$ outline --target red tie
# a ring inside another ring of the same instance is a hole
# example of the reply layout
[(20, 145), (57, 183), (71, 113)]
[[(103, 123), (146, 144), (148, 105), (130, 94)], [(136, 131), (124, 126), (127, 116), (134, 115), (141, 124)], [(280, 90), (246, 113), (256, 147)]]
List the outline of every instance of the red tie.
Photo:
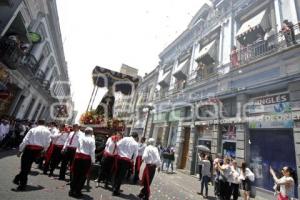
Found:
[(76, 133), (74, 132), (69, 143), (69, 145), (71, 145), (74, 137)]

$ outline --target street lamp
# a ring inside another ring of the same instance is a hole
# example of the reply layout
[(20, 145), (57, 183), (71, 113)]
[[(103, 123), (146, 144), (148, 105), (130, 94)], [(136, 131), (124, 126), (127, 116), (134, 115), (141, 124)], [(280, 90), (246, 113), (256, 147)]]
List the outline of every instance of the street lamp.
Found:
[(143, 112), (147, 112), (146, 124), (145, 125), (143, 132), (143, 137), (145, 137), (148, 124), (150, 113), (154, 108), (152, 103), (147, 104), (149, 105), (144, 106), (143, 111)]

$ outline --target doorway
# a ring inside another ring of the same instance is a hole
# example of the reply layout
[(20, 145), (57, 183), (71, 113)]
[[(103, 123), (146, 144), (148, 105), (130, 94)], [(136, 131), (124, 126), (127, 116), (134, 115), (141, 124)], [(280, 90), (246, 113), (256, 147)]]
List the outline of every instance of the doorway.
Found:
[(184, 140), (182, 146), (182, 156), (181, 158), (180, 169), (185, 169), (186, 167), (188, 156), (189, 149), (190, 133), (190, 127), (184, 127), (183, 130)]

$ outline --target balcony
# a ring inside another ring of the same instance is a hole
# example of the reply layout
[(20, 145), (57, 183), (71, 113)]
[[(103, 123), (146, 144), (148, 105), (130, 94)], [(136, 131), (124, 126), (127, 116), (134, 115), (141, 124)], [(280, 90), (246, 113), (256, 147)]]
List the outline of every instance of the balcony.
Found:
[(0, 48), (0, 58), (3, 63), (9, 68), (13, 70), (15, 70), (23, 66), (23, 60), (25, 57), (25, 53), (19, 46), (15, 41), (7, 39), (3, 39), (3, 41), (1, 41)]
[(258, 39), (252, 44), (250, 44), (244, 47), (242, 47), (236, 50), (233, 49), (230, 56), (231, 56), (231, 69), (235, 69), (249, 64), (259, 60), (267, 56), (270, 56), (287, 49), (298, 44), (297, 39), (299, 39), (299, 24), (295, 24), (297, 25), (294, 25), (292, 30), (278, 32), (271, 35), (265, 40), (263, 38), (259, 39)]
[(35, 75), (36, 79), (40, 82), (40, 84), (44, 85), (43, 84), (46, 77), (46, 75), (42, 70), (38, 69)]

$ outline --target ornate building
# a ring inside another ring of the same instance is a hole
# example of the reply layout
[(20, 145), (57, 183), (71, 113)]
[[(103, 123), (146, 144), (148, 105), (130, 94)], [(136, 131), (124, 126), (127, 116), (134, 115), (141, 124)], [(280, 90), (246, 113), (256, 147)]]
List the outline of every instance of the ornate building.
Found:
[(298, 65), (300, 61), (299, 30), (300, 3), (296, 0), (281, 1), (277, 0), (260, 1), (256, 0), (215, 0), (202, 6), (191, 21), (186, 30), (159, 54), (160, 62), (156, 69), (158, 74), (157, 89), (154, 100), (147, 98), (143, 104), (154, 103), (155, 111), (150, 117), (150, 124), (146, 127), (148, 137), (153, 137), (163, 146), (172, 145), (176, 147), (176, 160), (177, 168), (192, 174), (197, 173), (197, 145), (205, 145), (210, 149), (213, 157), (217, 154), (234, 157), (239, 163), (246, 160), (255, 173), (256, 179), (257, 194), (272, 199), (268, 195), (272, 188), (272, 181), (268, 171), (270, 166), (280, 170), (285, 164), (293, 167), (299, 174), (300, 158), (299, 134), (300, 122), (300, 69)]
[(71, 100), (71, 96), (67, 65), (65, 59), (57, 10), (56, 1), (37, 0), (17, 0), (15, 1), (5, 1), (0, 4), (0, 29), (1, 39), (0, 60), (1, 70), (5, 71), (9, 77), (7, 81), (1, 80), (5, 90), (9, 93), (8, 97), (1, 98), (0, 115), (7, 114), (19, 118), (33, 120), (41, 119), (58, 120), (62, 117), (68, 117), (73, 118), (69, 111), (73, 105)]

